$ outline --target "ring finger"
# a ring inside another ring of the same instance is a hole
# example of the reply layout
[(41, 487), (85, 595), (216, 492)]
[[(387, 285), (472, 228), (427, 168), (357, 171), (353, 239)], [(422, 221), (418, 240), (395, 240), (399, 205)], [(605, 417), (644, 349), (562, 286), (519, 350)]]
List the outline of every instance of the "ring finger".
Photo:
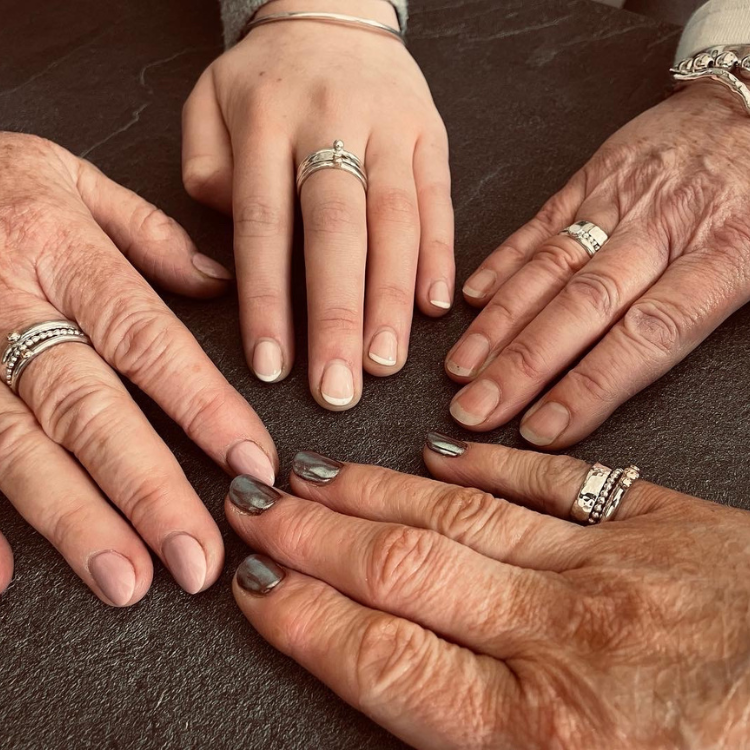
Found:
[[(311, 175), (301, 188), (300, 197), (305, 232), (305, 257), (308, 303), (309, 376), (311, 392), (318, 403), (326, 409), (343, 410), (353, 407), (362, 395), (362, 376), (364, 297), (367, 236), (366, 194), (356, 177), (342, 170), (324, 169)], [(317, 150), (332, 147), (330, 133), (346, 133), (346, 129), (330, 128), (327, 134), (304, 139), (297, 151), (298, 163)], [(365, 152), (366, 138), (359, 136), (344, 141), (346, 150), (354, 153), (362, 159)]]
[[(498, 290), (446, 357), (446, 372), (456, 381), (467, 382), (475, 378), (497, 355), (564, 287), (575, 273), (584, 267), (590, 258), (585, 249), (573, 238), (562, 234), (557, 234), (546, 239), (532, 254), (528, 262), (517, 270)], [(609, 198), (592, 197), (584, 202), (577, 213), (575, 221), (593, 222), (609, 235), (614, 231), (618, 220), (617, 209)]]

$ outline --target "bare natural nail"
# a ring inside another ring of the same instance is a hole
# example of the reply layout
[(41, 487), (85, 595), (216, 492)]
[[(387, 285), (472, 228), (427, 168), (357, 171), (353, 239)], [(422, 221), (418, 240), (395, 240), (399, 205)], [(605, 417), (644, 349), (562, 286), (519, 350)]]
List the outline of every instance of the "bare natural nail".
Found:
[(253, 369), (257, 378), (263, 382), (270, 383), (279, 379), (283, 369), (283, 360), (281, 348), (277, 341), (270, 339), (262, 339), (256, 344), (253, 354)]
[(452, 302), (450, 291), (447, 282), (440, 280), (433, 283), (430, 289), (429, 296), (430, 304), (441, 309), (450, 309)]
[(486, 421), (498, 406), (501, 397), (500, 390), (493, 380), (481, 379), (467, 386), (456, 396), (450, 407), (450, 413), (459, 423), (469, 426), (477, 426)]
[(373, 338), (368, 353), (369, 358), (380, 365), (387, 366), (393, 366), (397, 363), (398, 347), (397, 337), (394, 331), (390, 329), (382, 329)]
[(107, 551), (96, 554), (89, 562), (89, 570), (95, 582), (107, 599), (116, 606), (126, 606), (131, 600), (134, 593), (136, 582), (135, 570), (131, 562), (119, 553), (112, 551)]
[(473, 298), (483, 298), (490, 292), (496, 283), (497, 279), (496, 273), (489, 269), (481, 269), (470, 277), (465, 284), (463, 288), (464, 295)]
[(233, 445), (227, 454), (227, 462), (230, 468), (235, 474), (251, 476), (269, 485), (273, 485), (275, 481), (275, 472), (270, 458), (254, 441), (246, 440)]
[(167, 539), (163, 544), (162, 551), (166, 563), (177, 583), (188, 593), (193, 594), (197, 593), (202, 589), (206, 579), (207, 569), (205, 554), (203, 549), (199, 542), (187, 533), (177, 533)]
[(446, 365), (449, 372), (460, 377), (471, 377), (477, 374), (489, 356), (490, 352), (490, 342), (483, 334), (470, 334), (463, 339), (455, 350), (450, 356)]
[(219, 263), (211, 258), (201, 253), (197, 253), (192, 256), (192, 261), (195, 268), (203, 274), (213, 279), (225, 281), (233, 280), (233, 276), (229, 270)]
[(563, 433), (570, 423), (571, 416), (569, 410), (564, 406), (555, 402), (548, 402), (538, 407), (532, 408), (524, 418), (520, 427), (520, 432), (523, 438), (534, 445), (543, 446), (551, 444)]
[(334, 360), (329, 362), (323, 374), (320, 388), (322, 398), (329, 404), (335, 406), (345, 406), (351, 403), (354, 397), (354, 385), (352, 372), (348, 365), (342, 360)]

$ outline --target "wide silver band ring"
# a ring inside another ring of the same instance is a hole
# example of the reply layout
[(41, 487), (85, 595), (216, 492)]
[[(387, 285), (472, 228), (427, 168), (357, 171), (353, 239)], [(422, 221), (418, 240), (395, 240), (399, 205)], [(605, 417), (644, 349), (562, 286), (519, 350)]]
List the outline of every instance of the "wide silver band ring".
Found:
[(569, 236), (578, 242), (592, 259), (595, 255), (608, 240), (609, 236), (597, 225), (592, 222), (584, 221), (579, 221), (564, 229), (560, 234)]
[(74, 323), (67, 320), (54, 320), (35, 324), (23, 330), (10, 333), (7, 337), (8, 343), (3, 354), (2, 363), (5, 367), (4, 379), (6, 384), (14, 393), (18, 393), (18, 386), (21, 375), (28, 365), (43, 352), (58, 344), (67, 343), (80, 343), (91, 345), (90, 338)]
[(316, 172), (327, 169), (336, 169), (347, 172), (357, 178), (366, 192), (368, 188), (368, 182), (363, 162), (359, 157), (345, 149), (343, 141), (335, 140), (332, 148), (322, 149), (311, 154), (302, 161), (298, 168), (296, 181), (298, 194), (300, 193), (305, 182)]
[(570, 520), (583, 525), (595, 525), (613, 520), (627, 492), (636, 480), (640, 479), (640, 471), (638, 467), (633, 465), (624, 468), (611, 469), (597, 462), (591, 467), (571, 508), (570, 515)]

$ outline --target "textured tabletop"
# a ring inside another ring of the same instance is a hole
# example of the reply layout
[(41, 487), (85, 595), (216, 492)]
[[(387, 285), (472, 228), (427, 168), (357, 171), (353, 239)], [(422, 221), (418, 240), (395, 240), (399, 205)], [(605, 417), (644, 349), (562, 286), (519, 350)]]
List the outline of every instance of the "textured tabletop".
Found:
[[(226, 573), (210, 591), (191, 599), (159, 565), (148, 597), (128, 610), (106, 608), (81, 584), (45, 540), (26, 526), (9, 504), (0, 497), (0, 526), (15, 550), (15, 581), (0, 601), (0, 748), (394, 748), (403, 746), (346, 705), (297, 666), (268, 647), (243, 620), (230, 595), (230, 577), (246, 551), (221, 516), (228, 480), (150, 401), (135, 397), (173, 450), (225, 534), (227, 549)], [(414, 0), (409, 44), (425, 71), (451, 134), (459, 279), (463, 279), (501, 239), (520, 225), (617, 127), (662, 97), (678, 29), (581, 0)], [(180, 109), (196, 77), (221, 48), (218, 12), (210, 0), (4, 0), (0, 33), (0, 128), (42, 134), (89, 158), (111, 176), (164, 208), (186, 227), (202, 250), (231, 265), (231, 221), (191, 202), (180, 181)], [(336, 457), (422, 472), (420, 449), (426, 428), (436, 428), (461, 436), (446, 411), (455, 387), (442, 372), (443, 355), (473, 316), (461, 301), (447, 319), (436, 322), (417, 315), (410, 360), (402, 373), (386, 381), (367, 378), (361, 405), (342, 415), (320, 409), (308, 394), (303, 336), (298, 340), (299, 360), (285, 383), (266, 387), (248, 374), (240, 349), (236, 297), (206, 303), (167, 299), (232, 383), (254, 405), (276, 440), (285, 472), (295, 451), (308, 447)], [(601, 430), (571, 451), (579, 456), (618, 463), (637, 461), (647, 477), (687, 492), (748, 507), (750, 416), (750, 307), (735, 315), (674, 371), (618, 411)], [(516, 422), (479, 439), (519, 444)], [(303, 285), (296, 279), (299, 329), (304, 331)]]

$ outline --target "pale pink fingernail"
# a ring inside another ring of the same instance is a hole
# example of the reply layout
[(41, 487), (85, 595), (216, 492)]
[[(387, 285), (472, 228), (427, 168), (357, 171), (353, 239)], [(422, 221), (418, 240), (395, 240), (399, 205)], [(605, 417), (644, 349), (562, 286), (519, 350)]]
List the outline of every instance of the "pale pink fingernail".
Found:
[(475, 426), (485, 422), (498, 406), (501, 394), (499, 388), (493, 381), (486, 379), (476, 381), (459, 392), (450, 406), (450, 413), (459, 423), (469, 426)]
[(353, 375), (348, 365), (341, 360), (333, 360), (327, 366), (322, 377), (320, 388), (322, 398), (328, 403), (334, 406), (345, 406), (351, 403), (354, 397), (354, 388)]
[(230, 271), (213, 259), (201, 253), (197, 253), (192, 256), (192, 261), (195, 268), (203, 274), (213, 279), (228, 281), (234, 279)]
[(205, 554), (203, 549), (199, 542), (187, 533), (177, 533), (166, 540), (162, 547), (162, 551), (166, 564), (176, 581), (187, 593), (194, 594), (201, 590), (206, 580), (207, 568)]
[(259, 380), (268, 383), (276, 381), (281, 375), (283, 367), (282, 353), (280, 345), (274, 340), (270, 339), (263, 339), (256, 344), (253, 354), (253, 369), (256, 376)]
[(450, 309), (452, 302), (450, 291), (448, 285), (445, 281), (440, 280), (433, 283), (430, 289), (429, 296), (430, 304), (441, 309)]
[(490, 342), (483, 334), (470, 334), (462, 341), (447, 361), (446, 368), (452, 373), (460, 377), (470, 377), (476, 374), (487, 359), (490, 353)]
[(532, 444), (539, 446), (545, 446), (554, 442), (564, 431), (570, 423), (571, 415), (567, 407), (555, 402), (547, 402), (541, 406), (531, 410), (523, 420), (520, 429), (521, 436)]
[(390, 329), (385, 329), (378, 332), (373, 338), (368, 353), (369, 358), (380, 365), (387, 366), (393, 366), (397, 363), (398, 345), (397, 338), (395, 332)]
[(238, 475), (248, 475), (268, 485), (273, 485), (275, 481), (275, 472), (270, 458), (254, 441), (244, 440), (231, 447), (227, 454), (227, 463), (232, 472)]
[(472, 298), (483, 298), (490, 292), (496, 283), (497, 279), (496, 273), (489, 269), (483, 269), (478, 271), (468, 279), (463, 288), (463, 294)]
[(107, 551), (96, 554), (89, 562), (89, 570), (95, 582), (107, 599), (117, 606), (126, 606), (131, 600), (136, 586), (136, 576), (134, 568), (131, 562), (119, 553), (112, 551)]

